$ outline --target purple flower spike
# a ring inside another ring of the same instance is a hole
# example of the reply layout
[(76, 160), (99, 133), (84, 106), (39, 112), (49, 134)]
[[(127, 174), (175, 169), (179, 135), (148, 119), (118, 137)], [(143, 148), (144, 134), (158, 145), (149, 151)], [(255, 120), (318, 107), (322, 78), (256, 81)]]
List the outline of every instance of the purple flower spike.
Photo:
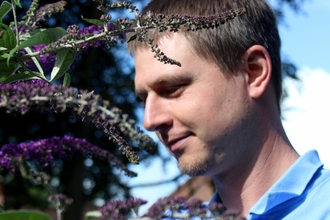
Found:
[(68, 155), (73, 152), (80, 152), (82, 155), (90, 157), (90, 156), (103, 161), (108, 161), (114, 166), (125, 171), (128, 176), (135, 176), (137, 174), (127, 169), (127, 168), (119, 159), (109, 152), (94, 145), (83, 139), (66, 136), (62, 138), (56, 136), (48, 139), (44, 139), (37, 141), (31, 141), (26, 143), (12, 144), (7, 144), (2, 147), (0, 151), (0, 167), (1, 167), (13, 173), (18, 171), (17, 162), (18, 158), (24, 158), (24, 160), (28, 160), (35, 161), (46, 167), (51, 165), (55, 159), (63, 159)]
[(100, 211), (102, 215), (101, 219), (104, 220), (126, 220), (132, 209), (137, 213), (138, 208), (142, 205), (147, 203), (147, 201), (141, 199), (135, 198), (130, 198), (125, 201), (118, 200), (114, 200), (107, 203), (100, 209)]
[(127, 115), (123, 114), (118, 108), (112, 107), (108, 101), (104, 100), (98, 95), (92, 92), (82, 91), (79, 94), (77, 89), (72, 87), (64, 87), (61, 85), (52, 85), (40, 80), (30, 80), (32, 81), (18, 82), (7, 84), (0, 84), (0, 108), (5, 108), (7, 113), (16, 114), (24, 114), (31, 110), (37, 111), (40, 113), (56, 113), (69, 112), (77, 116), (79, 120), (90, 119), (95, 126), (99, 128), (103, 128), (105, 133), (108, 137), (119, 145), (119, 149), (123, 151), (124, 155), (128, 157), (129, 161), (134, 164), (139, 164), (139, 158), (135, 151), (129, 146), (127, 142), (122, 136), (122, 134), (126, 135), (134, 142), (144, 149), (151, 153), (155, 152), (156, 145), (150, 137), (146, 135), (140, 130), (135, 128), (135, 121), (129, 119)]

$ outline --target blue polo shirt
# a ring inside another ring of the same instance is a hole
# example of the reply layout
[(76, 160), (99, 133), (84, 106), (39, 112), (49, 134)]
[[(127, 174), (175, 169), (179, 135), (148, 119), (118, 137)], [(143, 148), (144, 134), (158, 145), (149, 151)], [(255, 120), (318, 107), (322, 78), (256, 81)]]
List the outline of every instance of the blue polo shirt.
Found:
[[(330, 170), (324, 169), (317, 152), (313, 150), (301, 156), (286, 172), (258, 201), (251, 209), (247, 218), (249, 220), (280, 220), (284, 219), (289, 220), (330, 220)], [(216, 201), (220, 203), (220, 198), (216, 192), (210, 202)], [(164, 218), (168, 220), (173, 218)]]
[[(282, 219), (293, 220), (323, 220), (330, 219), (330, 170), (324, 169), (317, 152), (314, 149), (301, 156), (287, 171), (258, 201), (251, 209), (247, 218), (249, 220), (278, 220)], [(213, 201), (219, 201), (217, 192), (213, 198)]]

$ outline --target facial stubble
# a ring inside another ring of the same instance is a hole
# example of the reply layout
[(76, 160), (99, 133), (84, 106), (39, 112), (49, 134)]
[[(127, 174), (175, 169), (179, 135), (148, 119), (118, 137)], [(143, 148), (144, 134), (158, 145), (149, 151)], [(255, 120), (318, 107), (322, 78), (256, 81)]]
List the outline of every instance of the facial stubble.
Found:
[(197, 154), (195, 155), (189, 157), (191, 158), (186, 158), (184, 157), (186, 156), (182, 155), (177, 159), (178, 161), (178, 166), (180, 170), (182, 173), (192, 177), (196, 176), (200, 176), (204, 175), (208, 168), (210, 163), (210, 160), (207, 159), (207, 157), (203, 157)]

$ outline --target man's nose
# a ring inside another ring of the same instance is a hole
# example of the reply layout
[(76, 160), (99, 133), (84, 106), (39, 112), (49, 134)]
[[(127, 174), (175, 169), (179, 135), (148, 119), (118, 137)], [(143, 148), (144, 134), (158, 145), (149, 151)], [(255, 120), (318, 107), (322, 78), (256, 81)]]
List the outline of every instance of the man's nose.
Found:
[(166, 104), (160, 97), (156, 97), (148, 96), (148, 97), (145, 104), (144, 117), (144, 126), (146, 129), (150, 131), (154, 131), (158, 130), (162, 127), (168, 125), (170, 125), (171, 121), (171, 118), (168, 112)]

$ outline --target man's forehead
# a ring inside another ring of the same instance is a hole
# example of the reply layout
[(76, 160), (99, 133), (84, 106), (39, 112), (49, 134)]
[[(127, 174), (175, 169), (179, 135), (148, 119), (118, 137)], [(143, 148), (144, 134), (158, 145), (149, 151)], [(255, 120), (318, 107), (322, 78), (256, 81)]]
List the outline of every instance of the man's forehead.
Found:
[[(174, 32), (166, 31), (164, 32), (158, 33), (150, 35), (145, 36), (145, 42), (137, 41), (139, 40), (134, 40), (132, 43), (135, 44), (134, 49), (135, 54), (136, 52), (137, 51), (142, 49), (147, 49), (151, 50), (151, 45), (156, 45), (160, 47), (166, 47), (170, 42), (174, 41), (179, 43), (180, 41), (181, 43), (185, 42), (189, 48), (191, 45), (185, 34), (187, 33), (185, 32), (180, 31), (178, 32)], [(151, 42), (148, 41), (152, 40), (151, 41)], [(131, 44), (131, 42), (130, 43), (127, 44)]]
[(168, 56), (180, 62), (182, 62), (182, 66), (166, 63), (161, 62), (154, 57), (154, 55), (149, 48), (140, 48), (136, 51), (135, 56), (135, 71), (136, 69), (135, 78), (135, 89), (137, 94), (144, 93), (147, 87), (155, 86), (153, 87), (171, 85), (179, 81), (185, 81), (192, 77), (192, 69), (191, 69), (194, 64), (194, 60), (197, 59), (184, 43), (180, 45), (177, 44), (177, 40), (174, 41), (170, 40), (171, 42), (168, 43), (168, 47), (164, 47), (163, 43), (161, 49), (164, 48), (164, 53)]
[[(174, 34), (179, 34), (177, 33), (170, 32), (168, 31), (160, 32), (153, 29), (149, 29), (151, 30), (148, 30), (144, 37), (144, 42), (140, 41), (136, 39), (128, 43), (128, 49), (131, 54), (135, 54), (137, 50), (149, 48), (150, 50), (150, 45), (147, 44), (147, 41), (149, 44), (151, 39), (153, 45), (154, 44), (160, 45), (163, 38), (172, 38), (170, 37)], [(130, 35), (128, 35), (128, 37), (133, 37)]]

